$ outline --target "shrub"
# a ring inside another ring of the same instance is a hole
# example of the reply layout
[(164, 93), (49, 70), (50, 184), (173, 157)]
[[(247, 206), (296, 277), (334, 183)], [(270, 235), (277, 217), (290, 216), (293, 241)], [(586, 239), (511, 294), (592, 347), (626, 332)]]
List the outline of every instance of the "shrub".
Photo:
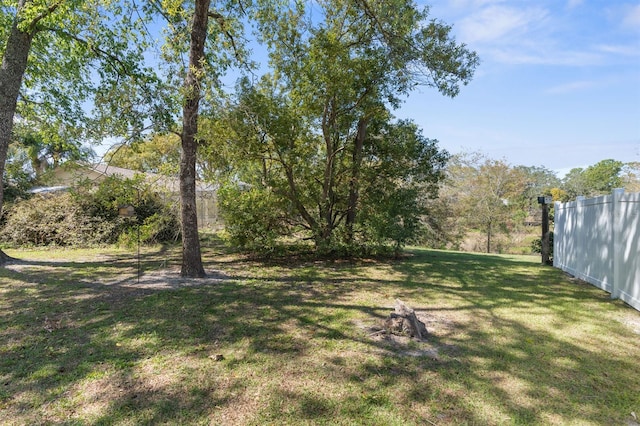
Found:
[[(0, 239), (3, 242), (18, 246), (38, 245), (85, 246), (117, 243), (132, 244), (137, 242), (138, 226), (140, 227), (140, 241), (144, 243), (157, 243), (176, 240), (179, 236), (179, 225), (176, 214), (172, 210), (158, 195), (146, 188), (140, 180), (123, 179), (115, 177), (110, 177), (95, 187), (84, 185), (70, 193), (62, 193), (35, 195), (31, 199), (19, 202), (8, 208)], [(134, 205), (135, 214), (134, 218), (123, 218), (118, 216), (118, 208), (124, 205)]]
[(90, 245), (112, 241), (120, 225), (118, 221), (105, 221), (86, 214), (69, 193), (35, 195), (31, 198), (13, 205), (8, 209), (1, 239), (5, 242), (18, 246), (45, 245), (58, 245), (62, 246), (77, 245)]
[[(541, 238), (537, 238), (531, 242), (531, 249), (532, 253), (541, 253), (542, 251), (542, 243)], [(553, 258), (554, 240), (554, 233), (551, 231), (549, 234), (549, 256)]]
[(273, 193), (253, 187), (248, 189), (242, 188), (234, 184), (223, 186), (219, 193), (219, 198), (221, 212), (230, 241), (236, 246), (245, 250), (266, 253), (276, 250), (277, 241), (280, 236), (287, 234), (286, 227), (282, 220), (277, 200)]

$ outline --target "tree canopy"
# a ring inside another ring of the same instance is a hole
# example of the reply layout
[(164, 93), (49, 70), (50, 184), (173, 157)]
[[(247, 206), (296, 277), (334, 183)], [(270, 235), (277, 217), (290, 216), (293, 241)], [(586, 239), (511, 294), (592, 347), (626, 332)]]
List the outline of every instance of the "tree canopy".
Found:
[[(283, 3), (260, 9), (256, 16), (261, 37), (269, 50), (271, 72), (255, 84), (246, 80), (240, 84), (231, 114), (211, 121), (209, 134), (203, 137), (216, 145), (208, 151), (214, 155), (226, 157), (231, 164), (234, 175), (230, 182), (235, 188), (226, 205), (227, 210), (235, 212), (233, 202), (241, 203), (242, 185), (251, 184), (251, 189), (245, 192), (249, 204), (258, 205), (257, 197), (269, 201), (271, 216), (263, 219), (269, 223), (281, 223), (279, 233), (294, 233), (297, 226), (306, 230), (318, 249), (330, 251), (343, 244), (347, 247), (366, 240), (381, 241), (388, 237), (402, 245), (412, 233), (419, 215), (417, 185), (421, 181), (423, 194), (433, 194), (447, 155), (436, 148), (435, 142), (424, 138), (412, 123), (394, 122), (391, 112), (416, 85), (432, 86), (447, 96), (456, 96), (461, 85), (468, 83), (478, 62), (477, 56), (451, 37), (449, 27), (428, 17), (428, 9), (419, 9), (411, 1), (373, 2), (359, 0), (350, 2), (335, 1)], [(376, 227), (363, 227), (366, 219), (379, 219)], [(229, 214), (229, 220), (243, 215)], [(251, 207), (237, 205), (240, 210)]]
[[(0, 55), (2, 63), (0, 67), (0, 180), (3, 176), (9, 145), (13, 136), (14, 122), (21, 122), (43, 134), (53, 129), (78, 129), (88, 139), (102, 135), (106, 129), (112, 134), (141, 127), (145, 114), (138, 114), (138, 105), (154, 105), (152, 91), (139, 89), (141, 82), (151, 82), (143, 65), (144, 50), (147, 44), (143, 35), (144, 21), (135, 3), (106, 0), (87, 1), (79, 0), (49, 2), (38, 0), (5, 0), (0, 3)], [(83, 107), (88, 100), (94, 100), (97, 114), (90, 118)], [(134, 87), (137, 98), (119, 96), (125, 89)], [(0, 213), (3, 205), (4, 184), (0, 184)], [(0, 251), (0, 261), (7, 257)], [(100, 114), (109, 110), (109, 115)]]
[(624, 183), (621, 174), (624, 166), (623, 162), (611, 159), (605, 159), (584, 169), (580, 168), (574, 168), (567, 174), (563, 180), (563, 185), (567, 193), (569, 199), (574, 199), (578, 196), (582, 196), (589, 197), (611, 193), (612, 190), (619, 187), (623, 187)]

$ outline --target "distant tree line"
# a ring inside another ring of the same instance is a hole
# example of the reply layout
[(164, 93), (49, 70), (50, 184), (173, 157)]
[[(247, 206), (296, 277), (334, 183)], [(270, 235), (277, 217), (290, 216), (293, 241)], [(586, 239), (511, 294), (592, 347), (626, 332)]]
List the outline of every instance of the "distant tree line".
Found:
[[(426, 139), (413, 123), (402, 121), (371, 123), (370, 141), (364, 151), (361, 166), (360, 219), (352, 230), (357, 245), (349, 247), (346, 223), (351, 168), (340, 162), (336, 168), (335, 202), (336, 224), (330, 248), (338, 254), (352, 254), (399, 249), (406, 244), (412, 243), (441, 248), (464, 248), (493, 252), (515, 250), (517, 235), (528, 235), (530, 240), (519, 243), (524, 251), (535, 245), (541, 216), (537, 196), (551, 196), (554, 201), (569, 201), (578, 195), (593, 196), (610, 193), (613, 188), (621, 187), (630, 192), (640, 191), (640, 163), (604, 160), (585, 168), (574, 169), (561, 178), (545, 167), (513, 166), (477, 152), (450, 155), (437, 148), (437, 141)], [(250, 251), (271, 252), (284, 244), (313, 242), (312, 220), (321, 221), (322, 217), (305, 218), (302, 212), (320, 216), (319, 202), (323, 187), (318, 182), (323, 174), (317, 146), (312, 143), (314, 135), (305, 135), (304, 144), (294, 145), (269, 139), (269, 133), (278, 134), (293, 127), (288, 116), (261, 122), (262, 134), (256, 130), (256, 123), (275, 117), (259, 115), (284, 108), (273, 107), (274, 100), (255, 88), (246, 86), (221, 114), (203, 121), (203, 133), (210, 142), (200, 145), (197, 169), (200, 179), (218, 183), (220, 206), (232, 244)], [(111, 180), (96, 191), (86, 188), (67, 195), (34, 196), (23, 191), (39, 181), (46, 183), (46, 173), (40, 173), (30, 157), (46, 158), (51, 149), (45, 146), (35, 151), (32, 139), (12, 145), (5, 179), (8, 204), (2, 224), (3, 242), (14, 244), (52, 244), (109, 243), (130, 241), (134, 223), (142, 225), (143, 242), (174, 241), (179, 234), (175, 209), (165, 205), (149, 191), (144, 193), (138, 223), (117, 219), (117, 203), (136, 202), (132, 182)], [(105, 160), (115, 166), (176, 176), (179, 158), (176, 154), (179, 137), (168, 134), (155, 134), (135, 143), (115, 147), (106, 154)], [(57, 155), (66, 161), (87, 155), (73, 148)], [(483, 240), (474, 246), (463, 246), (470, 234)], [(68, 207), (63, 210), (53, 207), (55, 203)], [(73, 217), (62, 217), (62, 210)], [(212, 141), (228, 140), (224, 145)]]
[[(464, 153), (455, 156), (450, 160), (446, 169), (446, 177), (440, 188), (440, 197), (432, 202), (432, 213), (440, 216), (440, 220), (433, 217), (429, 219), (440, 227), (432, 227), (433, 231), (430, 239), (423, 241), (429, 246), (458, 248), (469, 235), (475, 232), (483, 235), (484, 245), (473, 249), (489, 252), (502, 251), (513, 251), (518, 242), (514, 241), (516, 235), (537, 233), (540, 222), (540, 207), (537, 201), (537, 196), (551, 196), (554, 201), (567, 202), (580, 195), (590, 197), (611, 193), (614, 188), (624, 188), (629, 192), (640, 192), (640, 162), (624, 163), (616, 160), (606, 159), (585, 168), (574, 168), (565, 176), (561, 178), (553, 171), (543, 167), (511, 166), (503, 160), (492, 159), (480, 153)], [(524, 247), (534, 246), (539, 242), (535, 237)], [(500, 241), (501, 236), (507, 238)]]
[[(451, 158), (410, 121), (394, 119), (393, 112), (417, 86), (432, 88), (453, 98), (472, 78), (479, 61), (477, 54), (453, 38), (450, 26), (431, 16), (429, 8), (408, 0), (368, 1), (279, 2), (267, 0), (249, 2), (197, 0), (193, 2), (67, 1), (46, 5), (33, 0), (19, 0), (0, 8), (0, 178), (0, 219), (6, 234), (37, 219), (18, 220), (53, 198), (34, 202), (27, 190), (35, 182), (46, 182), (47, 169), (63, 162), (87, 158), (86, 143), (116, 136), (126, 141), (119, 150), (109, 153), (109, 160), (124, 167), (179, 175), (180, 184), (180, 230), (183, 246), (182, 275), (203, 276), (195, 214), (195, 176), (220, 185), (220, 201), (231, 242), (247, 250), (270, 252), (284, 243), (308, 245), (321, 254), (346, 255), (398, 250), (411, 242), (454, 248), (471, 229), (486, 235), (486, 250), (495, 251), (497, 237), (526, 224), (534, 197), (546, 192), (561, 200), (608, 191), (611, 187), (634, 184), (637, 166), (608, 160), (583, 170), (574, 169), (561, 181), (546, 169), (516, 167), (475, 154)], [(64, 196), (59, 201), (83, 217), (78, 224), (100, 220), (114, 222), (112, 193), (93, 189), (83, 197)], [(269, 72), (258, 77), (247, 46), (250, 39), (259, 42), (268, 55)], [(42, 229), (56, 229), (52, 243), (60, 244), (73, 227), (58, 228), (45, 210), (36, 244), (46, 243)], [(230, 69), (245, 73), (231, 94), (223, 86), (221, 77)], [(151, 23), (161, 26), (162, 42), (148, 32)], [(152, 53), (156, 60), (152, 67), (145, 59)], [(87, 207), (85, 201), (92, 200), (98, 208)], [(123, 235), (96, 230), (96, 234)], [(0, 249), (0, 264), (7, 258)], [(163, 206), (154, 211), (164, 216)]]

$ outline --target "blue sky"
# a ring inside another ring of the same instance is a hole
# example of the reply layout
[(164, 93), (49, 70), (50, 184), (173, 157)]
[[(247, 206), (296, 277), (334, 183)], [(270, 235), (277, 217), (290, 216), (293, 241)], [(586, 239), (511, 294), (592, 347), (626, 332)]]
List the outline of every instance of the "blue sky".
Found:
[[(472, 81), (453, 99), (443, 96), (433, 88), (423, 87), (413, 93), (395, 114), (401, 118), (412, 118), (422, 129), (426, 137), (439, 140), (439, 146), (454, 154), (464, 151), (479, 151), (494, 159), (503, 159), (512, 165), (543, 166), (557, 172), (560, 177), (574, 167), (585, 167), (610, 158), (625, 162), (640, 161), (640, 0), (416, 0), (421, 5), (430, 5), (431, 17), (449, 24), (456, 39), (478, 53), (481, 62)], [(259, 50), (254, 52), (257, 61), (266, 61), (265, 54)], [(231, 75), (225, 78), (232, 89), (236, 76)]]
[(601, 160), (611, 158), (625, 162), (640, 161), (640, 2), (619, 0), (450, 0), (446, 1), (431, 1), (431, 16), (453, 26), (453, 35), (479, 54), (481, 62), (471, 83), (454, 99), (443, 97), (435, 89), (423, 88), (412, 94), (396, 115), (403, 118), (411, 118), (421, 126), (426, 137), (438, 139), (441, 147), (452, 153), (464, 151), (480, 151), (495, 159), (503, 159), (513, 165), (544, 166), (562, 175), (573, 167), (585, 167)]

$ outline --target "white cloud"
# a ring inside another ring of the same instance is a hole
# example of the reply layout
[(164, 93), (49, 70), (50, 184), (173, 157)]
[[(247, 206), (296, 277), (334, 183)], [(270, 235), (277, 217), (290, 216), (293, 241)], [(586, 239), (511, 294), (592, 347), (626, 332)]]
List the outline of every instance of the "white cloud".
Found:
[[(621, 29), (636, 31), (640, 30), (640, 3), (628, 4), (630, 0), (612, 6), (578, 0), (450, 0), (441, 3), (436, 2), (438, 13), (445, 16), (447, 21), (452, 23), (456, 38), (478, 52), (481, 58), (502, 64), (523, 65), (590, 66), (606, 65), (611, 58), (621, 61), (640, 57), (640, 44), (615, 34)], [(614, 23), (617, 32), (610, 24)]]
[(597, 85), (595, 81), (576, 81), (552, 87), (544, 91), (549, 94), (562, 94), (580, 91), (591, 88)]
[(622, 26), (627, 29), (638, 31), (640, 28), (640, 4), (635, 5), (630, 5), (626, 7), (624, 11), (624, 15), (622, 21)]
[(567, 4), (567, 8), (570, 9), (572, 9), (579, 6), (583, 4), (584, 0), (568, 0)]
[(510, 43), (514, 41), (514, 37), (519, 37), (526, 33), (532, 25), (537, 25), (547, 17), (547, 11), (540, 8), (530, 8), (520, 9), (498, 5), (493, 5), (482, 9), (479, 12), (462, 19), (458, 25), (461, 37), (466, 42), (470, 44), (503, 42)]
[(531, 47), (525, 48), (522, 46), (506, 48), (497, 48), (486, 50), (496, 61), (507, 64), (520, 65), (549, 65), (572, 66), (585, 66), (598, 65), (603, 62), (603, 56), (596, 53), (576, 51), (565, 51), (561, 50), (536, 48)]
[(600, 44), (593, 47), (597, 50), (604, 53), (617, 55), (624, 56), (629, 56), (631, 57), (636, 56), (640, 56), (640, 45), (618, 45), (604, 44)]

